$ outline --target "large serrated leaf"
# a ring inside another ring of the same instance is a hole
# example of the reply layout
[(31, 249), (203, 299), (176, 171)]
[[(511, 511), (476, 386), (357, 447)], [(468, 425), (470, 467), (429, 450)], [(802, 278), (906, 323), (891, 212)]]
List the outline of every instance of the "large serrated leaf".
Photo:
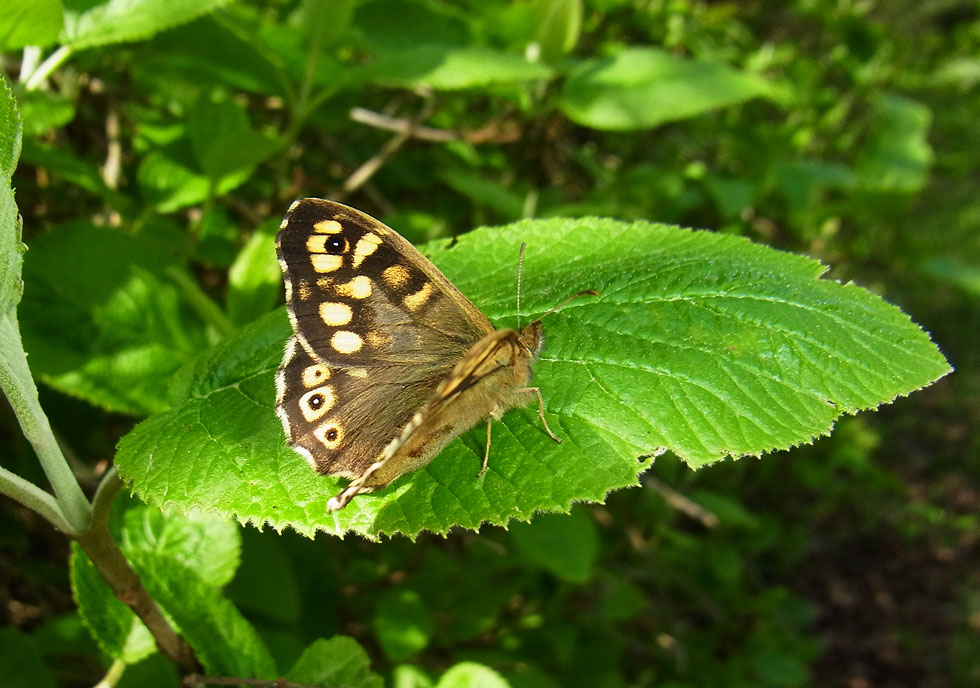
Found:
[(232, 512), (241, 520), (339, 534), (352, 530), (372, 538), (384, 533), (415, 534), (527, 518), (536, 510), (567, 511), (573, 501), (600, 501), (608, 491), (633, 484), (650, 462), (638, 459), (666, 447), (695, 468), (728, 456), (755, 455), (797, 445), (829, 432), (839, 415), (872, 408), (928, 384), (950, 370), (929, 337), (896, 308), (859, 287), (818, 279), (825, 269), (816, 261), (755, 245), (742, 238), (650, 224), (589, 218), (531, 221), (465, 234), (451, 250), (445, 242), (430, 246), (431, 259), (499, 326), (514, 326), (514, 272), (519, 243), (528, 242), (523, 293), (524, 312), (539, 315), (566, 296), (588, 287), (600, 291), (599, 298), (581, 297), (544, 321), (545, 347), (535, 369), (535, 382), (542, 390), (551, 427), (565, 440), (559, 447), (546, 436), (533, 408), (511, 411), (495, 426), (488, 473), (475, 478), (484, 450), (484, 431), (478, 428), (454, 442), (428, 466), (328, 517), (323, 506), (342, 481), (317, 476), (285, 444), (273, 407), (273, 374), (289, 329), (282, 311), (260, 320), (200, 361), (182, 403), (145, 421), (121, 441), (116, 463), (132, 488), (151, 504)]

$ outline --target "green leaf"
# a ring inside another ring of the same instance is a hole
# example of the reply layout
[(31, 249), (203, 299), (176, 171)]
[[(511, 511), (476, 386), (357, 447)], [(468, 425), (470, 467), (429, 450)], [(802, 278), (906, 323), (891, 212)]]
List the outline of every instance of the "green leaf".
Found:
[(424, 601), (415, 591), (408, 589), (396, 589), (384, 593), (378, 602), (373, 623), (373, 628), (382, 649), (390, 659), (397, 662), (406, 660), (422, 651), (428, 645), (432, 630), (432, 622)]
[(877, 126), (866, 149), (858, 162), (858, 172), (863, 187), (871, 191), (910, 194), (920, 191), (926, 185), (934, 154), (928, 138), (933, 113), (927, 106), (910, 99), (892, 94), (884, 94), (876, 103)]
[(75, 49), (146, 39), (156, 33), (192, 20), (227, 4), (231, 0), (65, 0), (64, 29), (61, 40), (65, 44)]
[(16, 628), (6, 627), (0, 629), (0, 672), (5, 686), (29, 688), (55, 688), (57, 685), (34, 639)]
[(75, 107), (73, 101), (65, 96), (45, 91), (36, 90), (32, 91), (23, 91), (18, 94), (18, 98), (24, 121), (24, 134), (28, 137), (36, 137), (50, 130), (58, 128), (68, 123), (75, 117)]
[(579, 584), (588, 582), (592, 576), (598, 548), (598, 534), (594, 523), (586, 510), (580, 507), (572, 509), (569, 515), (555, 514), (539, 514), (529, 523), (517, 523), (510, 528), (513, 540), (526, 559), (566, 581)]
[(0, 73), (0, 318), (10, 314), (20, 301), (22, 291), (21, 272), (25, 248), (21, 240), (21, 228), (11, 180), (20, 155), (22, 136), (22, 125), (15, 98), (4, 77)]
[(552, 62), (572, 51), (580, 38), (583, 11), (582, 0), (537, 0), (533, 3), (536, 22), (534, 39), (540, 47), (541, 56), (545, 61)]
[(81, 223), (55, 229), (34, 237), (24, 270), (27, 287), (21, 311), (21, 328), (26, 350), (30, 353), (32, 369), (45, 382), (62, 391), (108, 409), (140, 415), (167, 408), (167, 378), (206, 345), (203, 324), (192, 315), (171, 275), (187, 268), (149, 241), (112, 229)]
[(695, 117), (708, 111), (737, 104), (753, 98), (768, 95), (771, 87), (766, 80), (755, 74), (737, 71), (721, 64), (685, 59), (654, 48), (629, 48), (610, 58), (595, 58), (584, 61), (571, 71), (564, 85), (560, 105), (569, 118), (581, 125), (601, 130), (627, 131), (651, 128), (663, 123)]
[(228, 272), (228, 315), (235, 324), (244, 324), (270, 311), (277, 304), (282, 283), (282, 274), (276, 258), (274, 233), (279, 223), (273, 220), (254, 232), (240, 252)]
[(61, 31), (63, 23), (61, 3), (57, 0), (5, 0), (0, 11), (0, 52), (16, 50), (29, 45), (43, 47), (54, 42)]
[(198, 360), (183, 401), (143, 422), (120, 442), (116, 463), (126, 480), (148, 503), (182, 509), (215, 509), (251, 522), (292, 527), (303, 533), (355, 531), (371, 538), (397, 531), (408, 535), (527, 518), (536, 511), (567, 511), (572, 501), (601, 501), (610, 490), (633, 485), (659, 447), (672, 450), (694, 468), (725, 458), (785, 449), (828, 433), (840, 415), (874, 407), (929, 384), (951, 370), (928, 336), (897, 309), (859, 287), (818, 279), (825, 268), (815, 261), (753, 244), (743, 238), (657, 225), (587, 218), (526, 221), (463, 235), (450, 250), (446, 241), (428, 245), (433, 262), (500, 327), (514, 326), (514, 271), (520, 242), (528, 242), (522, 297), (525, 318), (541, 314), (569, 295), (587, 287), (600, 291), (601, 297), (581, 297), (544, 321), (545, 345), (534, 371), (551, 427), (565, 442), (558, 446), (543, 432), (534, 407), (509, 411), (494, 427), (488, 473), (476, 479), (485, 448), (485, 430), (477, 427), (449, 445), (432, 463), (377, 493), (356, 498), (345, 510), (327, 515), (323, 505), (344, 480), (318, 476), (285, 445), (280, 425), (273, 412), (274, 375), (289, 328), (282, 310), (262, 318)]
[(256, 165), (274, 153), (279, 144), (253, 130), (243, 109), (230, 100), (214, 97), (209, 94), (201, 94), (190, 113), (189, 124), (189, 133), (195, 155), (207, 177), (216, 182), (231, 175), (250, 175)]
[(345, 636), (336, 636), (330, 639), (317, 639), (307, 647), (285, 677), (293, 682), (315, 686), (354, 688), (383, 688), (384, 682), (379, 676), (371, 672), (369, 657), (363, 648), (352, 638)]
[(179, 151), (167, 150), (155, 150), (143, 158), (137, 174), (143, 197), (161, 213), (174, 212), (188, 206), (200, 203), (212, 195), (219, 196), (227, 193), (248, 180), (251, 174), (251, 168), (241, 168), (227, 174), (216, 181), (192, 167), (192, 163), (175, 154)]
[[(239, 563), (240, 539), (237, 527), (225, 519), (197, 514), (188, 517), (165, 513), (139, 505), (127, 508), (121, 503), (114, 506), (112, 530), (124, 553), (154, 598), (174, 621), (209, 669), (227, 672), (271, 671), (271, 660), (251, 628), (228, 601), (222, 598), (217, 589), (230, 581)], [(130, 609), (116, 598), (83, 551), (75, 545), (71, 563), (72, 587), (84, 622), (103, 650), (111, 657), (130, 663), (138, 662), (156, 650), (152, 637)]]
[(100, 173), (98, 166), (81, 159), (69, 151), (51, 146), (43, 145), (34, 140), (28, 139), (25, 143), (23, 151), (24, 161), (50, 172), (52, 176), (60, 178), (95, 194), (104, 200), (121, 213), (127, 214), (133, 203), (124, 195), (108, 187)]
[(462, 662), (452, 667), (442, 676), (435, 688), (509, 688), (510, 684), (496, 672), (488, 667), (472, 662)]
[(493, 84), (505, 84), (547, 79), (553, 76), (552, 70), (545, 65), (529, 61), (519, 56), (481, 47), (458, 47), (439, 45), (418, 45), (401, 50), (383, 53), (368, 67), (355, 73), (361, 79), (374, 81), (380, 84), (406, 88), (425, 87), (437, 90), (456, 90), (486, 86)]

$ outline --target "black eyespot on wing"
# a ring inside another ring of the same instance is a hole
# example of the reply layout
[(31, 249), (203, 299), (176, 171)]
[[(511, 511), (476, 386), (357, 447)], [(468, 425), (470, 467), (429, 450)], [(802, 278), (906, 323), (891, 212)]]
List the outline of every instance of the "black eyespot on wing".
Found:
[(319, 410), (323, 406), (324, 402), (324, 398), (322, 394), (317, 394), (310, 397), (308, 403), (311, 409), (315, 410)]
[(348, 243), (342, 236), (332, 236), (327, 238), (324, 245), (326, 254), (339, 255), (345, 253), (347, 249)]
[(330, 442), (336, 441), (338, 436), (338, 431), (334, 428), (332, 428), (327, 431), (326, 435), (326, 439)]

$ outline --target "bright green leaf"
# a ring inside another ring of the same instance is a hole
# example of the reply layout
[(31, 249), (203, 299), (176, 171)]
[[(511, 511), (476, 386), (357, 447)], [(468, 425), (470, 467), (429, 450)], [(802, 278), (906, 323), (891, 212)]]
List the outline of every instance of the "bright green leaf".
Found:
[(601, 130), (626, 131), (651, 128), (663, 123), (697, 116), (714, 109), (731, 106), (755, 97), (766, 96), (770, 89), (768, 82), (758, 75), (737, 71), (725, 65), (686, 59), (652, 48), (630, 48), (611, 58), (592, 58), (581, 63), (570, 73), (564, 85), (561, 100), (561, 107), (571, 119), (581, 125)]
[(276, 258), (274, 230), (278, 228), (278, 222), (273, 221), (269, 226), (265, 226), (254, 232), (240, 252), (228, 272), (228, 314), (234, 323), (241, 324), (249, 322), (271, 310), (278, 301), (282, 283), (282, 274)]
[(543, 432), (534, 407), (510, 411), (494, 428), (488, 473), (476, 479), (485, 446), (485, 430), (478, 427), (451, 444), (432, 463), (373, 495), (360, 496), (342, 511), (325, 515), (324, 504), (343, 481), (316, 475), (286, 444), (273, 409), (274, 375), (289, 328), (282, 311), (261, 319), (199, 360), (182, 403), (145, 421), (120, 442), (116, 464), (138, 494), (153, 505), (220, 510), (244, 520), (312, 531), (409, 534), (528, 518), (536, 511), (567, 511), (572, 501), (601, 501), (608, 491), (633, 484), (650, 462), (636, 460), (666, 447), (695, 468), (731, 456), (754, 455), (794, 446), (829, 432), (839, 415), (873, 408), (931, 383), (950, 369), (927, 335), (903, 313), (862, 288), (819, 279), (825, 268), (815, 261), (755, 245), (743, 238), (648, 224), (588, 218), (529, 221), (467, 233), (449, 250), (445, 241), (429, 245), (432, 260), (500, 327), (514, 326), (514, 265), (521, 241), (528, 242), (522, 297), (525, 317), (541, 314), (567, 296), (588, 287), (602, 295), (578, 299), (544, 321), (545, 347), (534, 369), (552, 429), (566, 441), (558, 446)]
[(138, 169), (138, 179), (144, 198), (155, 206), (158, 211), (164, 213), (174, 212), (182, 208), (202, 202), (212, 193), (219, 196), (228, 192), (247, 181), (251, 174), (251, 168), (241, 168), (224, 176), (214, 184), (210, 178), (193, 168), (189, 162), (171, 154), (171, 151), (157, 150), (144, 157)]
[(462, 662), (450, 668), (440, 679), (435, 688), (509, 688), (510, 684), (496, 672), (488, 667), (472, 662)]
[(52, 230), (33, 238), (23, 274), (27, 286), (21, 312), (21, 330), (34, 372), (47, 383), (64, 392), (112, 410), (141, 415), (167, 408), (168, 377), (205, 346), (204, 325), (191, 314), (170, 274), (187, 268), (150, 242), (121, 231), (82, 223)]
[(377, 605), (373, 625), (379, 644), (387, 656), (394, 661), (403, 661), (421, 652), (428, 644), (432, 629), (432, 622), (424, 601), (417, 593), (409, 589), (394, 589), (383, 594)]
[(577, 44), (581, 31), (583, 9), (581, 0), (534, 0), (534, 11), (536, 23), (534, 39), (539, 46), (542, 59), (551, 62), (571, 52)]
[(581, 584), (591, 579), (598, 549), (598, 534), (594, 523), (585, 508), (573, 508), (569, 514), (539, 514), (529, 523), (517, 523), (510, 528), (513, 540), (526, 559), (566, 581)]
[(370, 660), (364, 649), (352, 638), (345, 636), (336, 636), (330, 639), (317, 639), (306, 648), (303, 653), (286, 675), (290, 681), (313, 686), (342, 686), (346, 688), (383, 688), (384, 681), (370, 670)]
[(243, 109), (230, 100), (213, 98), (203, 93), (193, 107), (189, 120), (189, 132), (194, 152), (202, 169), (210, 180), (218, 181), (231, 175), (250, 174), (256, 165), (274, 152), (280, 144), (252, 130)]
[(552, 70), (543, 64), (531, 62), (519, 56), (480, 47), (458, 47), (435, 45), (420, 45), (393, 52), (384, 53), (372, 64), (359, 73), (359, 78), (370, 79), (380, 84), (407, 88), (426, 87), (438, 90), (455, 90), (485, 86), (493, 84), (517, 83), (552, 78)]
[(29, 45), (43, 47), (54, 42), (61, 31), (63, 23), (61, 3), (57, 0), (5, 0), (0, 10), (0, 52), (16, 50)]
[[(237, 527), (225, 519), (197, 514), (187, 517), (162, 512), (139, 505), (127, 509), (121, 502), (114, 507), (113, 532), (123, 551), (164, 611), (171, 615), (197, 651), (199, 643), (210, 643), (208, 666), (232, 668), (240, 661), (246, 665), (254, 659), (258, 666), (265, 666), (262, 647), (252, 659), (233, 660), (235, 648), (223, 645), (218, 639), (239, 636), (248, 640), (251, 631), (230, 604), (219, 596), (218, 588), (230, 581), (239, 563), (240, 538)], [(76, 601), (86, 625), (104, 651), (111, 657), (130, 663), (139, 661), (156, 650), (153, 639), (128, 607), (115, 597), (85, 554), (76, 545), (71, 562), (71, 579)], [(209, 627), (228, 622), (226, 633), (209, 638)]]
[(65, 0), (63, 43), (75, 49), (146, 39), (158, 32), (192, 20), (226, 4), (231, 0)]
[(858, 162), (858, 173), (863, 187), (871, 191), (910, 194), (920, 191), (927, 182), (934, 155), (928, 137), (933, 114), (927, 106), (910, 99), (892, 94), (885, 94), (876, 103), (877, 124), (867, 148)]
[(24, 121), (24, 135), (28, 137), (35, 137), (62, 126), (73, 120), (75, 113), (75, 107), (72, 100), (62, 95), (46, 91), (35, 90), (21, 92), (18, 98)]

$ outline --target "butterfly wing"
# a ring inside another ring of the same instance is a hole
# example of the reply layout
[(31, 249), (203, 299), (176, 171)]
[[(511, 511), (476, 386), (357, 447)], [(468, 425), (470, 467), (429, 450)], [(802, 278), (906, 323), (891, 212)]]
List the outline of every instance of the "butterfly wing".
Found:
[(488, 320), (417, 249), (390, 228), (353, 208), (321, 199), (302, 199), (291, 206), (277, 236), (277, 252), (286, 284), (287, 308), (295, 335), (289, 342), (277, 378), (277, 411), (291, 445), (321, 473), (357, 478), (381, 456), (385, 448), (410, 422), (470, 347), (494, 329)]

